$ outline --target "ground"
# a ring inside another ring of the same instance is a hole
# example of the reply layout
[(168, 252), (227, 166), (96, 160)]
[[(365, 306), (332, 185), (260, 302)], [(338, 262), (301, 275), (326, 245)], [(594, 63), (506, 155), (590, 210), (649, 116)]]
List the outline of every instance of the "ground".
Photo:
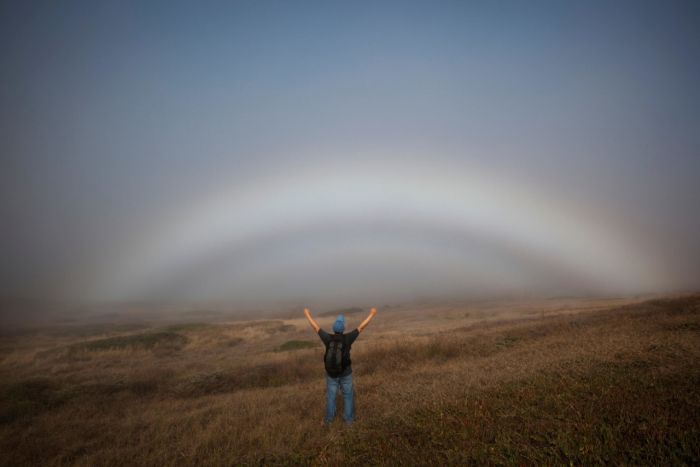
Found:
[[(88, 318), (3, 328), (0, 347), (0, 465), (116, 465), (375, 464), (612, 464), (700, 464), (700, 296), (666, 298), (564, 299), (432, 302), (384, 306), (353, 346), (354, 383), (356, 388), (357, 422), (350, 427), (337, 420), (330, 428), (323, 427), (324, 395), (323, 346), (298, 309), (247, 321), (228, 313), (167, 313), (114, 313), (89, 322)], [(354, 306), (346, 316), (350, 330), (366, 316)], [(318, 310), (320, 325), (329, 329), (335, 315)]]

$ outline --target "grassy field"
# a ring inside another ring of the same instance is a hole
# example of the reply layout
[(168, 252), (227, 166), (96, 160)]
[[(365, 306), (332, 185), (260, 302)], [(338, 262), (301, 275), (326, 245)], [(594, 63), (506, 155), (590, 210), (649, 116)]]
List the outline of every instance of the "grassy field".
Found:
[[(384, 307), (352, 348), (358, 420), (350, 427), (337, 420), (330, 428), (322, 426), (325, 386), (321, 342), (302, 318), (241, 321), (225, 314), (204, 322), (131, 319), (138, 315), (114, 316), (112, 322), (65, 324), (19, 330), (4, 329), (0, 342), (0, 448), (2, 465), (93, 465), (406, 464), (700, 464), (700, 296), (641, 301), (633, 299), (584, 300), (578, 299), (429, 303)], [(350, 307), (349, 326), (357, 325), (366, 314)], [(320, 324), (328, 330), (334, 316), (319, 309)]]

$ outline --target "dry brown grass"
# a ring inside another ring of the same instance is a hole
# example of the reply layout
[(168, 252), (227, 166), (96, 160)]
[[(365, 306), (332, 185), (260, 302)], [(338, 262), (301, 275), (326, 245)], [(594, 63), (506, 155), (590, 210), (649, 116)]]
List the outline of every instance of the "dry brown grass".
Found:
[[(322, 346), (302, 319), (190, 323), (150, 326), (121, 324), (116, 328), (64, 327), (3, 336), (0, 346), (0, 462), (5, 465), (171, 465), (407, 463), (435, 465), (465, 463), (514, 464), (569, 463), (698, 464), (700, 455), (700, 296), (642, 302), (631, 300), (574, 300), (430, 304), (384, 309), (356, 343), (353, 355), (358, 420), (350, 428), (338, 422), (329, 428), (321, 426), (324, 400)], [(304, 348), (304, 341), (318, 342), (314, 348)], [(333, 318), (329, 315), (320, 321), (327, 326)], [(363, 316), (358, 313), (348, 318), (359, 321)]]

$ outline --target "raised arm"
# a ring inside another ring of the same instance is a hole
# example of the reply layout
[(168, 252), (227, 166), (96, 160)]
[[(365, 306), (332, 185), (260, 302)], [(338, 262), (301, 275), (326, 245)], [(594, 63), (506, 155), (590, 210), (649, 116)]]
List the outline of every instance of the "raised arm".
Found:
[(320, 327), (317, 322), (313, 319), (308, 308), (305, 308), (304, 311), (305, 316), (314, 330), (318, 333)]
[(369, 323), (376, 314), (377, 312), (376, 308), (372, 308), (369, 315), (357, 328), (359, 332), (362, 332), (363, 330)]

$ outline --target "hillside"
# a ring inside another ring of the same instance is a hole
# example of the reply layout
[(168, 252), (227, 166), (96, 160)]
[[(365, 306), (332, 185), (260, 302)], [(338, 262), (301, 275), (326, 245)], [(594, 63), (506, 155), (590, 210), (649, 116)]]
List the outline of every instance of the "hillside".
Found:
[[(382, 309), (352, 349), (358, 421), (350, 427), (337, 421), (328, 429), (322, 425), (324, 394), (322, 345), (303, 319), (162, 323), (124, 322), (93, 325), (59, 325), (4, 335), (0, 341), (0, 460), (3, 465), (95, 465), (350, 464), (568, 463), (698, 464), (700, 453), (700, 296), (662, 299), (554, 300), (412, 304)], [(349, 326), (357, 325), (365, 314), (361, 312), (348, 315)], [(334, 318), (328, 315), (318, 320), (326, 329)]]

